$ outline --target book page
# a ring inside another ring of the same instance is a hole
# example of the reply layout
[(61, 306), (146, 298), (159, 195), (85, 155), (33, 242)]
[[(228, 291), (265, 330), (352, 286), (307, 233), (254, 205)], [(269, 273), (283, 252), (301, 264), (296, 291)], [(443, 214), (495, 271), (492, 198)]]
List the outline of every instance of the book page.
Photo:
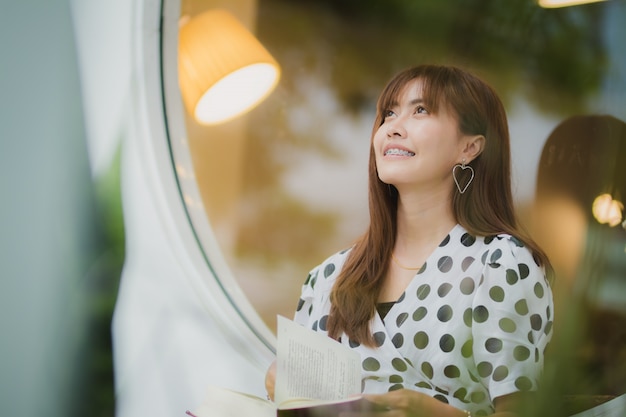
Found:
[(209, 385), (206, 390), (206, 394), (202, 403), (192, 412), (187, 412), (188, 415), (198, 417), (244, 417), (248, 416), (261, 417), (276, 417), (276, 408), (274, 403), (255, 396), (235, 391), (215, 385)]
[(307, 398), (325, 400), (336, 400), (345, 399), (360, 394), (361, 386), (361, 376), (360, 355), (356, 352), (323, 334), (304, 327), (282, 316), (278, 316), (277, 335), (277, 366), (275, 390), (275, 398), (277, 405), (292, 398)]

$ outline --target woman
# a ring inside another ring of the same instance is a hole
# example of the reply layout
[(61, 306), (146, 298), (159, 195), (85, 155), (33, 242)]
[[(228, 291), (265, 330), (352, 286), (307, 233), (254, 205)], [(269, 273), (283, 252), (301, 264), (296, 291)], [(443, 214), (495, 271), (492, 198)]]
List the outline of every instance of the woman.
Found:
[[(348, 250), (337, 253), (312, 270), (304, 285), (294, 320), (340, 341), (361, 353), (363, 391), (371, 401), (390, 408), (389, 415), (422, 416), (474, 416), (512, 412), (524, 393), (535, 389), (541, 373), (544, 351), (552, 335), (552, 294), (544, 272), (550, 265), (544, 253), (519, 229), (513, 207), (510, 182), (510, 149), (507, 122), (503, 106), (493, 89), (472, 74), (455, 67), (424, 65), (403, 71), (390, 81), (379, 98), (370, 149), (369, 174), (370, 226), (364, 235)], [(274, 372), (271, 367), (266, 379), (267, 391), (273, 396)]]

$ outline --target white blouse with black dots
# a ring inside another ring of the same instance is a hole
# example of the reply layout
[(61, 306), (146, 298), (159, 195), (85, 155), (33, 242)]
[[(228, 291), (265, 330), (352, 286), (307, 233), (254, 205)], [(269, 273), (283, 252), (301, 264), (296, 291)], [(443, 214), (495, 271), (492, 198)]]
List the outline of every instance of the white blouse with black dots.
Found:
[[(476, 416), (494, 413), (493, 398), (512, 393), (536, 389), (543, 365), (544, 351), (552, 335), (553, 309), (552, 293), (543, 269), (536, 264), (530, 251), (517, 239), (506, 234), (485, 238), (471, 236), (461, 225), (456, 225), (431, 255), (383, 320), (376, 313), (370, 325), (378, 347), (370, 348), (354, 343), (344, 334), (339, 340), (359, 352), (362, 359), (363, 393), (380, 393), (403, 388), (420, 391), (461, 409), (469, 410)], [(330, 257), (311, 271), (303, 287), (294, 321), (317, 331), (326, 332), (326, 319), (330, 311), (330, 291), (349, 251), (342, 251)]]

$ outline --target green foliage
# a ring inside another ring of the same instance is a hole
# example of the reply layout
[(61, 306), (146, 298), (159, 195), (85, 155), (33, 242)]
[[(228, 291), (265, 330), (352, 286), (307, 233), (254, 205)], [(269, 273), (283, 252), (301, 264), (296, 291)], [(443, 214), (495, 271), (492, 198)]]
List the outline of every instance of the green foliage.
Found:
[(78, 391), (72, 399), (74, 406), (74, 415), (81, 416), (111, 417), (115, 415), (115, 403), (111, 325), (124, 258), (125, 241), (123, 224), (120, 183), (120, 158), (119, 151), (113, 163), (107, 172), (95, 181), (96, 207), (96, 220), (99, 230), (96, 252), (97, 256), (92, 262), (87, 275), (84, 280), (86, 303), (89, 307), (88, 326), (84, 348), (76, 359), (82, 383)]
[[(548, 112), (582, 110), (588, 97), (597, 91), (607, 68), (606, 50), (602, 40), (602, 19), (605, 5), (601, 3), (560, 9), (543, 9), (532, 0), (392, 0), (388, 1), (370, 0), (305, 0), (296, 8), (287, 0), (261, 1), (261, 9), (267, 8), (260, 23), (261, 36), (279, 52), (286, 43), (308, 51), (312, 42), (331, 48), (325, 54), (333, 58), (332, 67), (338, 70), (346, 68), (345, 61), (353, 58), (352, 68), (359, 69), (350, 73), (355, 79), (337, 77), (334, 84), (340, 92), (353, 82), (363, 81), (365, 73), (375, 71), (385, 74), (378, 86), (400, 67), (426, 62), (458, 63), (489, 74), (489, 79), (505, 100), (521, 88), (538, 108)], [(334, 49), (346, 49), (351, 47), (359, 50), (353, 54), (335, 53)], [(280, 19), (280, 14), (293, 12), (290, 22)], [(281, 63), (289, 63), (289, 56), (282, 56)]]

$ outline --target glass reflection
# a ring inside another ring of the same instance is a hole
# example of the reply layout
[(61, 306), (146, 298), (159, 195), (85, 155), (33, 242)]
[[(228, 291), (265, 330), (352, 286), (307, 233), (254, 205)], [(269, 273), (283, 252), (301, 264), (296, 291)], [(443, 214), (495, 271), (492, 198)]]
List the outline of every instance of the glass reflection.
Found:
[[(391, 75), (401, 69), (419, 63), (455, 64), (471, 69), (495, 87), (508, 109), (511, 134), (515, 199), (521, 218), (551, 257), (557, 271), (557, 313), (566, 327), (554, 350), (570, 352), (550, 373), (566, 375), (577, 384), (558, 384), (558, 395), (577, 393), (617, 395), (625, 391), (626, 317), (626, 231), (622, 223), (613, 227), (593, 221), (593, 199), (605, 192), (623, 203), (625, 197), (626, 138), (615, 134), (612, 151), (602, 147), (607, 134), (579, 127), (564, 136), (556, 133), (576, 115), (588, 126), (602, 114), (619, 124), (626, 119), (626, 59), (620, 43), (625, 34), (626, 3), (613, 1), (560, 9), (542, 9), (533, 0), (462, 0), (443, 2), (436, 0), (359, 1), (337, 0), (237, 0), (182, 0), (182, 15), (188, 17), (219, 6), (228, 9), (252, 31), (282, 67), (282, 78), (273, 95), (246, 116), (216, 126), (199, 126), (188, 113), (186, 120), (189, 147), (203, 203), (224, 254), (241, 287), (270, 329), (275, 327), (276, 313), (291, 317), (307, 272), (329, 254), (348, 246), (362, 232), (367, 220), (367, 158), (377, 93)], [(553, 412), (562, 414), (559, 403), (549, 402)], [(584, 365), (576, 369), (567, 366), (573, 359)], [(610, 176), (613, 188), (602, 187)], [(580, 160), (578, 168), (564, 163)]]
[(609, 204), (620, 204), (626, 193), (626, 122), (611, 116), (586, 115), (567, 118), (556, 127), (547, 139), (540, 161), (535, 204), (535, 235), (552, 260), (557, 276), (555, 284), (555, 315), (562, 319), (554, 325), (568, 326), (568, 333), (560, 339), (563, 350), (561, 361), (568, 365), (561, 368), (563, 381), (577, 381), (564, 384), (563, 393), (570, 392), (618, 395), (626, 389), (626, 363), (623, 359), (626, 354), (626, 296), (626, 231), (621, 225), (621, 209), (618, 222), (609, 222), (597, 218), (598, 196), (609, 199)]
[[(616, 323), (622, 323), (626, 308), (624, 292), (626, 271), (625, 230), (621, 225), (600, 237), (591, 221), (591, 202), (583, 208), (568, 196), (552, 192), (553, 199), (534, 201), (541, 156), (552, 152), (546, 142), (558, 124), (574, 115), (608, 114), (625, 121), (626, 62), (619, 45), (626, 16), (625, 3), (611, 1), (560, 9), (542, 9), (532, 0), (392, 1), (309, 0), (305, 1), (268, 0), (228, 2), (183, 0), (183, 13), (193, 14), (214, 7), (226, 7), (243, 20), (281, 65), (283, 77), (277, 89), (265, 102), (244, 117), (215, 127), (198, 126), (188, 115), (187, 126), (195, 173), (209, 218), (240, 285), (269, 327), (274, 329), (276, 313), (291, 316), (307, 271), (329, 254), (348, 246), (364, 229), (368, 216), (366, 179), (368, 147), (377, 93), (390, 76), (402, 68), (425, 62), (455, 64), (471, 69), (495, 87), (509, 112), (514, 168), (513, 175), (516, 201), (523, 220), (539, 238), (564, 277), (584, 276), (590, 265), (589, 254), (603, 252), (610, 272), (594, 270), (594, 275), (609, 276), (594, 302), (609, 305)], [(604, 383), (603, 392), (624, 390), (624, 379), (615, 377), (611, 389)], [(623, 359), (626, 337), (621, 332), (616, 342)], [(623, 150), (614, 154), (616, 166), (626, 166)], [(584, 169), (584, 176), (602, 181), (594, 170)], [(573, 176), (564, 180), (575, 189), (581, 181)], [(593, 148), (597, 137), (589, 138)]]

